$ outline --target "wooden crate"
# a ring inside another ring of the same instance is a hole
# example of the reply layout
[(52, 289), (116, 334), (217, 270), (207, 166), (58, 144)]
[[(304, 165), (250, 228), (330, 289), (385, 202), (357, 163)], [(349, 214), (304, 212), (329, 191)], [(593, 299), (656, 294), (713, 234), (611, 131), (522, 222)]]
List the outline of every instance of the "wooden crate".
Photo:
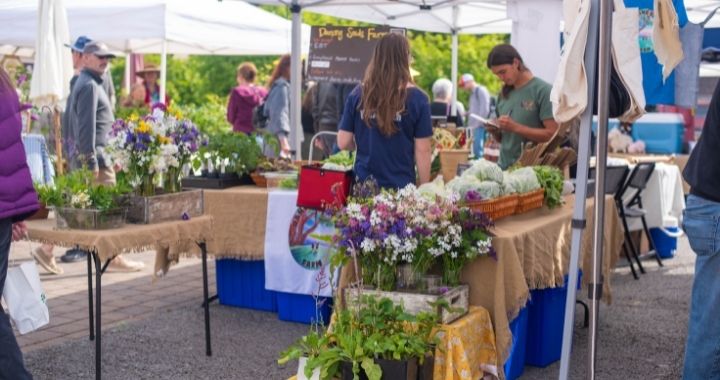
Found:
[(128, 206), (127, 221), (131, 223), (146, 224), (181, 220), (183, 215), (186, 214), (190, 217), (194, 217), (203, 215), (204, 209), (202, 190), (197, 189), (195, 190), (187, 190), (176, 193), (162, 194), (148, 197), (136, 196), (130, 196), (128, 200)]
[[(428, 294), (407, 292), (389, 291), (383, 291), (372, 289), (362, 289), (360, 293), (357, 289), (349, 288), (344, 289), (344, 299), (347, 307), (351, 307), (358, 302), (358, 292), (363, 296), (371, 296), (379, 298), (387, 298), (396, 304), (402, 304), (406, 312), (410, 314), (415, 315), (421, 312), (432, 312), (439, 313), (441, 324), (447, 324), (452, 322), (467, 314), (469, 306), (469, 285), (461, 285), (450, 289), (445, 294)], [(446, 300), (451, 308), (456, 310), (448, 310), (445, 308), (435, 308), (429, 304), (434, 303), (440, 300)]]

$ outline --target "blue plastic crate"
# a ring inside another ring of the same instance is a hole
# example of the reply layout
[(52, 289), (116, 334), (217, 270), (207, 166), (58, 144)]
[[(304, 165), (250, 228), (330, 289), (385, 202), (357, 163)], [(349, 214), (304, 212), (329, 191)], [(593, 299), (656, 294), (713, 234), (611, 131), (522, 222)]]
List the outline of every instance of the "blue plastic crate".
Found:
[(264, 261), (246, 261), (231, 259), (218, 259), (216, 262), (216, 279), (219, 302), (224, 305), (246, 308), (265, 311), (276, 312), (277, 308), (276, 292), (265, 290), (265, 276)]
[(528, 329), (528, 307), (521, 309), (518, 315), (509, 325), (512, 334), (513, 340), (509, 355), (504, 365), (504, 370), (507, 380), (512, 380), (516, 379), (522, 375), (524, 370)]
[[(662, 259), (668, 259), (673, 258), (677, 249), (677, 238), (669, 235), (664, 232), (659, 228), (652, 228), (649, 230), (657, 253)], [(672, 233), (678, 233), (680, 228), (676, 227), (666, 227), (665, 229)]]
[(278, 314), (279, 319), (285, 321), (303, 323), (308, 324), (317, 322), (318, 323), (327, 324), (330, 320), (332, 308), (332, 298), (326, 297), (322, 297), (316, 298), (310, 295), (295, 294), (280, 292), (276, 292), (277, 296)]
[[(568, 278), (567, 274), (564, 278), (565, 285), (561, 287), (537, 290), (532, 290), (528, 314), (528, 324), (527, 345), (525, 363), (532, 366), (545, 367), (561, 358), (564, 323), (564, 316), (568, 285)], [(578, 288), (579, 290), (582, 277), (582, 272), (578, 272)]]

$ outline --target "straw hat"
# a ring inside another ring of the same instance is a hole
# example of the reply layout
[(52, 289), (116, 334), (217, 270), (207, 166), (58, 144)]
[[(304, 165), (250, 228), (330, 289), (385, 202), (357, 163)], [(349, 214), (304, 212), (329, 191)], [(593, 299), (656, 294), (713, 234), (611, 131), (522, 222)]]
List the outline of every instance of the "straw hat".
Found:
[(139, 70), (136, 71), (136, 75), (139, 76), (145, 76), (143, 75), (151, 72), (160, 73), (160, 70), (158, 66), (154, 64), (150, 63), (145, 65), (143, 69)]

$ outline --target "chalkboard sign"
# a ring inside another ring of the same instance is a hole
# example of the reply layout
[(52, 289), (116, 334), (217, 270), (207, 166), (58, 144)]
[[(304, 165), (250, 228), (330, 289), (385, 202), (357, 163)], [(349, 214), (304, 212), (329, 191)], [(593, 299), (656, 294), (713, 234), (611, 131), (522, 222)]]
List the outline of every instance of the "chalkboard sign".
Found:
[(357, 83), (361, 82), (377, 41), (389, 32), (405, 34), (405, 30), (401, 28), (393, 28), (384, 26), (374, 27), (363, 27), (313, 26), (311, 30), (311, 39), (307, 72), (309, 80), (340, 83)]

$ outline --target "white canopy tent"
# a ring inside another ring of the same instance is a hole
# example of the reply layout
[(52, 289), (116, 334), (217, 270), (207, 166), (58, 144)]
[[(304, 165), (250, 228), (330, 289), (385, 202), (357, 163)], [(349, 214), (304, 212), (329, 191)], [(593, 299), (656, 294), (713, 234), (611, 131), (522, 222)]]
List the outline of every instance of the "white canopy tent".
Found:
[[(127, 53), (153, 53), (162, 54), (161, 88), (164, 92), (166, 54), (235, 55), (276, 55), (289, 53), (292, 28), (288, 20), (241, 1), (221, 2), (214, 0), (125, 0), (119, 1), (65, 0), (71, 37), (75, 38), (82, 35), (104, 42), (112, 49)], [(37, 36), (38, 4), (36, 0), (5, 0), (0, 3), (0, 46), (34, 47)], [(307, 39), (303, 45), (306, 52), (309, 45), (309, 27), (303, 25)]]

